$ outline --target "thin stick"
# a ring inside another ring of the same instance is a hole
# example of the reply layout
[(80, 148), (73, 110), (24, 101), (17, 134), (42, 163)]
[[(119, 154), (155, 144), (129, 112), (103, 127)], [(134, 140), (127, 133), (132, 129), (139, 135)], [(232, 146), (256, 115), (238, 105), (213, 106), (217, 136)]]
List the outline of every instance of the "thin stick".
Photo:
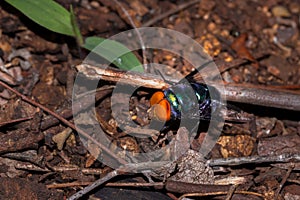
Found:
[(115, 82), (118, 82), (126, 84), (139, 85), (145, 87), (157, 89), (161, 89), (169, 86), (169, 84), (164, 82), (159, 76), (151, 74), (140, 73), (130, 72), (132, 71), (127, 72), (119, 69), (107, 68), (96, 67), (91, 65), (86, 64), (76, 65), (76, 69), (89, 79), (92, 80), (103, 80)]
[[(164, 186), (164, 183), (162, 182), (157, 182), (153, 183), (106, 183), (105, 186), (110, 187), (149, 187), (160, 186), (160, 187)], [(64, 183), (58, 183), (46, 185), (46, 186), (48, 189), (53, 188), (64, 188), (69, 187), (84, 186), (92, 184), (94, 182), (90, 182), (74, 181), (76, 182)]]
[[(247, 84), (239, 85), (241, 84), (225, 84), (225, 91), (219, 91), (221, 95), (230, 101), (238, 102), (277, 108), (287, 109), (295, 111), (300, 111), (300, 93), (294, 92), (295, 91), (283, 90), (271, 89), (267, 87), (253, 85)], [(128, 72), (111, 68), (106, 69), (85, 64), (75, 66), (81, 73), (89, 79), (94, 80), (104, 80), (116, 82), (120, 82), (126, 84), (131, 84), (156, 89), (164, 89), (169, 87), (170, 85), (163, 81), (161, 77), (156, 75), (144, 73), (144, 74), (133, 72)], [(175, 83), (179, 81), (178, 79), (173, 79), (166, 76), (164, 77), (167, 81)]]
[(21, 98), (23, 100), (37, 107), (38, 107), (46, 112), (60, 120), (60, 121), (74, 130), (97, 145), (104, 151), (109, 155), (115, 159), (120, 163), (122, 164), (126, 164), (127, 162), (124, 160), (120, 158), (112, 152), (106, 147), (102, 144), (100, 143), (88, 134), (82, 130), (78, 128), (76, 128), (74, 124), (70, 122), (56, 113), (52, 111), (46, 107), (40, 104), (35, 101), (30, 99), (17, 91), (6, 84), (4, 82), (0, 81), (0, 85), (11, 91)]
[(225, 185), (207, 184), (200, 184), (183, 182), (168, 180), (167, 180), (165, 184), (165, 188), (168, 192), (172, 192), (180, 194), (193, 193), (203, 193), (222, 192), (227, 192), (229, 189), (230, 191), (230, 185)]
[[(243, 59), (244, 58), (237, 58), (230, 62), (224, 62), (226, 61), (219, 59), (221, 60), (215, 60), (215, 64), (217, 65), (219, 70), (221, 74), (233, 68), (237, 68), (237, 67), (251, 63), (251, 61)], [(264, 54), (260, 54), (254, 57), (255, 60), (261, 60), (265, 58), (269, 57), (269, 55)]]
[(288, 179), (287, 180), (288, 182), (295, 183), (299, 185), (300, 185), (300, 180)]
[(231, 189), (229, 190), (225, 200), (231, 200), (232, 197), (237, 187), (237, 185), (233, 185), (229, 188)]
[(70, 197), (69, 196), (68, 200), (75, 200), (80, 198), (92, 190), (108, 181), (113, 178), (127, 171), (144, 170), (146, 170), (153, 169), (153, 168), (165, 166), (168, 162), (161, 161), (163, 162), (155, 162), (135, 163), (132, 164), (132, 163), (121, 166), (117, 169), (107, 174), (103, 177), (99, 179), (90, 185), (81, 190)]
[(114, 187), (151, 187), (158, 186), (163, 187), (164, 185), (164, 183), (162, 182), (155, 182), (153, 183), (109, 183), (105, 184), (105, 186)]
[(93, 182), (88, 182), (74, 181), (76, 182), (66, 183), (57, 183), (46, 185), (47, 188), (50, 189), (67, 188), (68, 187), (85, 186), (90, 184)]
[(273, 199), (277, 200), (277, 199), (279, 200), (279, 196), (280, 192), (282, 189), (287, 180), (291, 173), (294, 168), (294, 166), (290, 166), (286, 174), (282, 180), (279, 186), (275, 192), (275, 198)]
[(295, 90), (299, 90), (300, 89), (300, 85), (272, 85), (268, 86), (268, 87), (276, 89), (284, 89)]
[(300, 161), (300, 154), (281, 154), (283, 155), (269, 156), (257, 156), (245, 157), (233, 158), (229, 158), (223, 159), (225, 158), (217, 159), (212, 159), (207, 161), (207, 164), (210, 166), (237, 166), (243, 164), (249, 164), (264, 163), (283, 162), (289, 162), (292, 160), (296, 160)]
[[(203, 193), (197, 193), (185, 194), (181, 196), (180, 196), (179, 200), (181, 200), (185, 197), (195, 197), (200, 196), (198, 197), (203, 196), (210, 196), (221, 195), (225, 195), (229, 192), (225, 191), (223, 192), (219, 192)], [(252, 195), (260, 197), (265, 198), (265, 196), (261, 194), (255, 192), (245, 191), (236, 191), (233, 193), (237, 194), (241, 194)]]
[[(74, 102), (73, 103), (72, 107), (66, 107), (68, 108), (58, 110), (57, 113), (62, 117), (66, 119), (70, 118), (74, 116), (84, 109), (86, 109), (90, 107), (95, 102), (90, 100), (90, 96), (86, 95), (89, 94), (96, 93), (95, 97), (95, 101), (98, 101), (110, 93), (111, 93), (113, 87), (107, 86), (109, 87), (102, 87), (95, 90), (90, 91), (84, 94), (85, 95), (81, 94), (77, 96), (78, 101)], [(50, 127), (58, 124), (59, 120), (51, 115), (45, 117), (41, 123), (41, 130), (45, 130)], [(101, 91), (101, 93), (97, 92)]]
[(30, 116), (28, 117), (27, 117), (16, 119), (3, 122), (0, 122), (0, 127), (4, 125), (7, 125), (8, 124), (20, 122), (32, 119), (34, 117)]
[(153, 18), (147, 22), (142, 25), (142, 26), (147, 27), (147, 26), (151, 26), (155, 23), (169, 16), (170, 15), (174, 14), (189, 7), (194, 4), (198, 3), (202, 0), (196, 0), (188, 2), (187, 2), (181, 5), (180, 5), (176, 8), (172, 10), (166, 12)]
[(260, 86), (256, 86), (248, 84), (238, 85), (240, 84), (226, 84), (225, 87), (225, 91), (224, 95), (226, 95), (227, 100), (241, 103), (245, 103), (264, 106), (271, 107), (287, 109), (295, 111), (300, 111), (300, 93), (292, 91), (275, 89), (273, 88), (269, 88)]
[(80, 198), (86, 194), (100, 185), (101, 185), (106, 182), (120, 174), (120, 170), (118, 169), (115, 170), (107, 174), (102, 178), (99, 179), (90, 185), (86, 187), (78, 192), (74, 194), (70, 197), (69, 196), (68, 200), (75, 200)]

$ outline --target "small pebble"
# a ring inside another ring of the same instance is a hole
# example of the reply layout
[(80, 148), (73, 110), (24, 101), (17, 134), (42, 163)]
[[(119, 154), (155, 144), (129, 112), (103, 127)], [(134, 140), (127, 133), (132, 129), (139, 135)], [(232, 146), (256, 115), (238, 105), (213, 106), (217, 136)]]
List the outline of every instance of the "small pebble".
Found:
[(89, 4), (94, 8), (98, 8), (100, 6), (99, 2), (95, 1), (93, 1)]
[(267, 71), (273, 75), (275, 76), (279, 76), (280, 74), (280, 72), (278, 68), (274, 66), (268, 66)]
[(277, 17), (290, 17), (291, 15), (287, 8), (286, 8), (282, 6), (277, 6), (273, 7), (271, 11), (274, 16)]
[(289, 6), (289, 8), (291, 12), (291, 13), (298, 14), (300, 13), (300, 4), (295, 2), (291, 2)]

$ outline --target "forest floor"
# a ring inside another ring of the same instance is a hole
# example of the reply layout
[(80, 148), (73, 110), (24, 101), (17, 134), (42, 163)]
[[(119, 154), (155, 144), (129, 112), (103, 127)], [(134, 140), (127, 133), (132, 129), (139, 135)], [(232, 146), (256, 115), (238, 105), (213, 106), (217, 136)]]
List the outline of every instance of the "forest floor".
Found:
[[(244, 122), (238, 120), (226, 122), (211, 152), (207, 155), (206, 159), (237, 158), (233, 163), (210, 166), (209, 170), (215, 175), (203, 174), (209, 181), (195, 184), (210, 184), (214, 187), (199, 187), (198, 195), (189, 198), (214, 199), (300, 199), (300, 113), (300, 5), (298, 0), (245, 1), (203, 0), (196, 2), (185, 8), (179, 7), (189, 2), (181, 0), (119, 0), (122, 8), (113, 1), (103, 0), (56, 0), (68, 10), (72, 4), (83, 37), (96, 36), (107, 38), (133, 28), (128, 17), (122, 9), (126, 10), (137, 27), (160, 27), (175, 30), (188, 36), (200, 44), (206, 53), (215, 60), (225, 86), (235, 86), (273, 92), (274, 96), (263, 92), (252, 95), (252, 103), (239, 98), (228, 98), (229, 103), (247, 116), (251, 116), (251, 120)], [(72, 109), (72, 92), (77, 71), (75, 67), (83, 62), (90, 53), (86, 50), (78, 47), (74, 38), (52, 32), (36, 24), (16, 9), (2, 0), (0, 6), (0, 81), (17, 91), (12, 91), (0, 85), (0, 199), (65, 199), (112, 171), (112, 167), (100, 161), (102, 159), (111, 160), (105, 157), (105, 151), (89, 140), (83, 140), (79, 133), (63, 121), (59, 121), (41, 106), (48, 108), (73, 124)], [(127, 173), (109, 181), (115, 187), (102, 185), (84, 197), (87, 199), (176, 199), (186, 193), (195, 193), (183, 179), (171, 186), (171, 177), (165, 181), (170, 185), (162, 189), (157, 187), (122, 187), (122, 183), (145, 183), (149, 181), (141, 174)], [(94, 116), (113, 145), (133, 153), (148, 152), (168, 145), (167, 141), (159, 140), (159, 135), (149, 135), (145, 138), (139, 140), (138, 135), (128, 134), (120, 128), (111, 113), (111, 89), (99, 91)], [(165, 66), (163, 74), (174, 75), (171, 71), (187, 76), (193, 69), (192, 64), (170, 51), (155, 49), (146, 53), (148, 63), (158, 63)], [(148, 119), (149, 100), (155, 89), (140, 88), (138, 92), (131, 95), (129, 108), (132, 121), (139, 127), (147, 127)], [(91, 132), (95, 131), (84, 112), (76, 116), (80, 126)], [(193, 140), (189, 148), (199, 150), (207, 131), (201, 130)], [(112, 81), (102, 81), (98, 87), (106, 87), (114, 85)], [(267, 98), (279, 98), (277, 106), (268, 103)], [(135, 55), (142, 62), (142, 51), (134, 51)], [(167, 134), (168, 139), (176, 136), (176, 131)], [(128, 111), (119, 105), (120, 115)], [(243, 162), (241, 158), (252, 158), (256, 160)], [(219, 180), (226, 178), (225, 185), (220, 185)], [(24, 96), (38, 104), (34, 105), (26, 100)], [(177, 12), (164, 16), (168, 11), (177, 10)], [(107, 149), (113, 154), (121, 156), (112, 149)], [(193, 176), (190, 168), (186, 176)], [(139, 134), (148, 134), (141, 128)], [(280, 155), (286, 156), (286, 160), (280, 160)], [(177, 44), (173, 44), (174, 49), (181, 48)], [(155, 181), (160, 182), (160, 178), (152, 177)], [(296, 97), (296, 101), (288, 95)], [(264, 161), (256, 161), (264, 157)]]

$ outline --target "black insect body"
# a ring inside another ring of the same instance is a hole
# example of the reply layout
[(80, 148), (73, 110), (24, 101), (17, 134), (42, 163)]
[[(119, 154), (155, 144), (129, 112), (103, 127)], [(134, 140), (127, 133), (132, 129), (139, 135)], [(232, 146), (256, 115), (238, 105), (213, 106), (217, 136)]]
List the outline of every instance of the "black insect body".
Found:
[(188, 82), (185, 78), (184, 80), (162, 91), (159, 91), (153, 94), (150, 100), (151, 109), (152, 115), (157, 120), (166, 122), (162, 130), (168, 129), (172, 126), (178, 126), (183, 120), (187, 124), (197, 124), (201, 120), (205, 120), (210, 121), (212, 114), (222, 107), (223, 105), (220, 100), (220, 95), (216, 88), (207, 85), (202, 83), (194, 82)]

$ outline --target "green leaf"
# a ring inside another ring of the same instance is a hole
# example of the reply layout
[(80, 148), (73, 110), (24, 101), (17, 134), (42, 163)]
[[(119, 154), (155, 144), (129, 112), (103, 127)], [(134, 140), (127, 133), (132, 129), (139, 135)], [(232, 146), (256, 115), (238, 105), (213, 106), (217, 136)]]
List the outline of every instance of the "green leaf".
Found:
[(81, 46), (83, 45), (83, 40), (82, 36), (80, 32), (80, 30), (77, 23), (75, 15), (73, 9), (72, 4), (70, 7), (70, 14), (71, 20), (73, 31), (75, 35), (76, 40), (78, 45)]
[(126, 70), (130, 70), (134, 71), (143, 72), (143, 68), (141, 63), (140, 62), (132, 52), (125, 46), (118, 42), (111, 40), (103, 38), (97, 37), (90, 37), (86, 38), (85, 43), (83, 47), (99, 55), (112, 63), (121, 69)]
[(5, 0), (10, 4), (19, 10), (25, 15), (32, 20), (38, 24), (52, 31), (63, 34), (76, 37), (72, 26), (70, 13), (64, 8), (60, 5), (52, 0)]

